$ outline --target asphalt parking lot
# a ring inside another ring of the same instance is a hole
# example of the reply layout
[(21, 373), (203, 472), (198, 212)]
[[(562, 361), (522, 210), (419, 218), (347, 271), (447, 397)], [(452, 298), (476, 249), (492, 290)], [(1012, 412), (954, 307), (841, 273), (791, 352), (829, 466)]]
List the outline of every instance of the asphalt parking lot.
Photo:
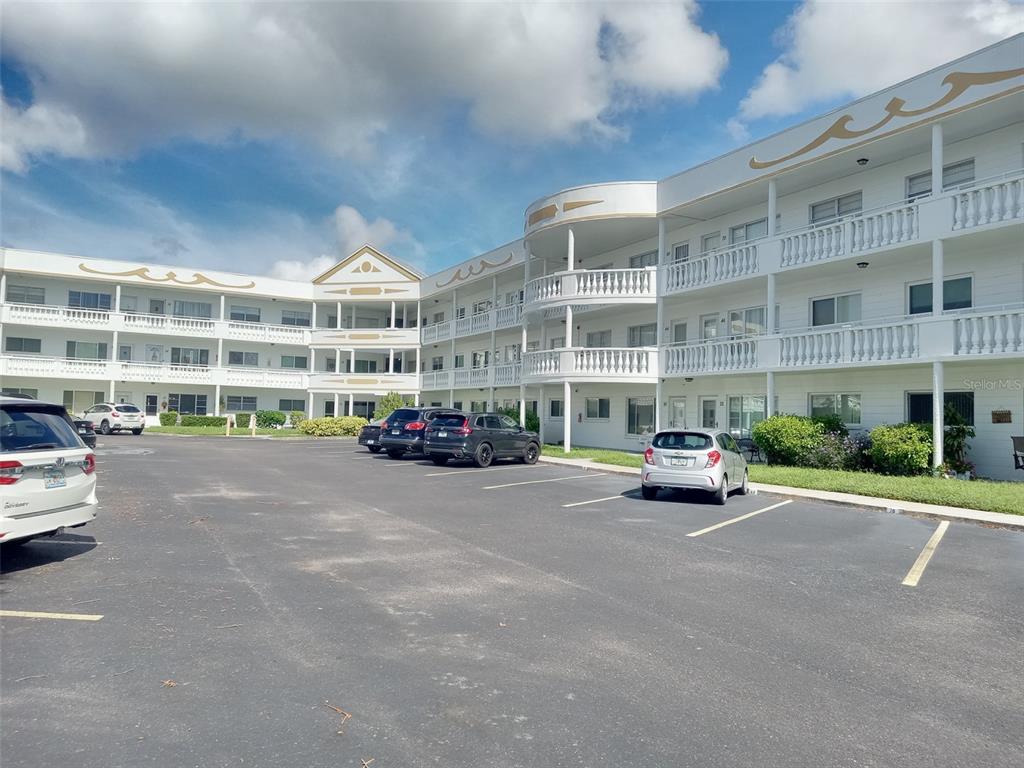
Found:
[[(685, 494), (643, 502), (632, 479), (549, 465), (498, 464), (489, 470), (372, 456), (347, 441), (306, 442), (126, 435), (102, 439), (97, 453), (102, 513), (87, 527), (2, 554), (2, 762), (6, 766), (398, 766), (1024, 766), (1024, 534), (957, 523), (942, 527), (936, 521), (764, 495), (733, 497), (725, 508)], [(34, 618), (17, 612), (44, 612), (71, 616)]]

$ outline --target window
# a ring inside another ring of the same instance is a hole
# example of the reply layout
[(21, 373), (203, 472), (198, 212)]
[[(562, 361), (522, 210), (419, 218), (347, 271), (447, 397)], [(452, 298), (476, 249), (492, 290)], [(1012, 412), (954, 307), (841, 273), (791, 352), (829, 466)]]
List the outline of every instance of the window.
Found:
[(466, 310), (465, 306), (457, 308), (454, 313), (455, 319), (460, 319), (464, 318), (466, 314)]
[(705, 235), (701, 237), (701, 253), (703, 254), (714, 250), (720, 246), (721, 242), (721, 234), (719, 230)]
[(762, 396), (730, 396), (728, 400), (729, 420), (729, 432), (736, 437), (749, 437), (753, 426), (760, 421), (766, 419), (766, 398)]
[(465, 367), (464, 354), (456, 354), (454, 357), (454, 368), (460, 369)]
[(66, 346), (66, 357), (70, 359), (80, 359), (103, 360), (107, 360), (107, 344), (103, 342), (87, 342), (67, 341)]
[[(355, 362), (355, 373), (377, 373), (377, 361), (373, 360), (357, 359)], [(304, 360), (304, 358), (296, 358), (300, 359)]]
[(501, 428), (508, 430), (518, 430), (519, 424), (514, 420), (510, 417), (506, 415), (499, 416), (499, 420)]
[(119, 345), (118, 350), (118, 361), (130, 362), (132, 359), (132, 345)]
[(812, 300), (811, 305), (811, 326), (818, 326), (857, 322), (861, 321), (861, 294), (855, 293)]
[(714, 339), (718, 337), (719, 318), (717, 314), (706, 315), (701, 317), (701, 340)]
[(627, 433), (631, 435), (646, 435), (654, 432), (654, 417), (655, 403), (653, 397), (644, 397), (640, 398), (627, 398)]
[(256, 323), (260, 322), (261, 313), (260, 308), (256, 307), (237, 305), (232, 305), (230, 309), (230, 320), (241, 322), (249, 322)]
[(627, 346), (632, 347), (654, 346), (657, 342), (657, 324), (654, 323), (628, 327)]
[(657, 250), (632, 256), (630, 259), (629, 264), (631, 269), (636, 269), (658, 265), (658, 253)]
[(207, 395), (203, 394), (201, 395), (172, 393), (168, 395), (168, 410), (177, 412), (184, 415), (206, 415), (207, 411)]
[(549, 401), (549, 417), (553, 419), (559, 419), (563, 418), (563, 401), (559, 399), (554, 399)]
[[(475, 413), (482, 412), (487, 410), (487, 401), (471, 401), (471, 406), (470, 410)], [(486, 418), (478, 420), (478, 423), (483, 420), (485, 423), (484, 427), (488, 429), (494, 429), (498, 428), (499, 423), (496, 417), (486, 417)]]
[(457, 410), (461, 411), (462, 409), (462, 405), (463, 405), (462, 401), (453, 401), (452, 408), (455, 410)]
[(508, 363), (515, 362), (519, 362), (521, 357), (521, 343), (515, 343), (513, 344), (505, 345), (503, 353), (502, 361)]
[(563, 336), (561, 337), (552, 337), (549, 341), (549, 349), (559, 349), (565, 347), (565, 337)]
[[(961, 186), (973, 182), (975, 177), (974, 158), (943, 166), (943, 186), (944, 190)], [(909, 201), (931, 194), (931, 171), (925, 171), (906, 178), (906, 194)]]
[(310, 327), (311, 323), (311, 313), (307, 310), (282, 310), (282, 317), (281, 324), (287, 326)]
[(730, 336), (745, 336), (763, 334), (766, 329), (766, 311), (764, 306), (733, 310), (729, 311), (729, 320)]
[(611, 330), (592, 331), (586, 334), (586, 347), (591, 348), (596, 348), (611, 347)]
[(259, 364), (257, 352), (228, 351), (228, 366), (242, 366), (257, 367)]
[(11, 396), (23, 395), (34, 399), (38, 399), (38, 390), (33, 388), (14, 388), (4, 387), (0, 392), (0, 394)]
[(585, 398), (585, 418), (589, 420), (596, 419), (607, 420), (610, 416), (610, 398)]
[(431, 358), (431, 370), (436, 371), (443, 370), (444, 364), (444, 360), (443, 356), (436, 356)]
[(121, 295), (119, 311), (130, 314), (137, 312), (138, 300), (136, 296)]
[(861, 394), (811, 394), (810, 399), (810, 416), (815, 417), (839, 416), (845, 425), (859, 425), (861, 421)]
[(8, 285), (6, 295), (6, 301), (13, 303), (30, 304), (45, 304), (45, 292), (44, 288), (26, 286), (12, 285)]
[(41, 339), (37, 339), (18, 337), (7, 337), (5, 344), (5, 351), (19, 353), (41, 353)]
[(174, 316), (178, 317), (208, 319), (212, 317), (212, 304), (205, 302), (174, 300)]
[(444, 322), (445, 317), (445, 313), (442, 311), (433, 313), (432, 324), (438, 324)]
[(474, 302), (472, 306), (472, 310), (474, 315), (486, 313), (491, 310), (492, 304), (490, 299)]
[[(945, 279), (943, 285), (943, 310), (953, 310), (973, 307), (972, 296), (972, 276), (965, 277)], [(909, 285), (909, 315), (933, 312), (932, 298), (932, 282)]]
[(171, 347), (171, 365), (180, 365), (207, 366), (209, 362), (209, 352), (207, 349), (193, 348), (187, 348)]
[(490, 360), (490, 350), (485, 351), (474, 351), (471, 358), (472, 364), (472, 368), (477, 369), (488, 367)]
[(700, 450), (706, 450), (712, 448), (712, 441), (710, 437), (704, 434), (684, 431), (677, 431), (664, 433), (657, 435), (651, 445), (656, 448), (667, 449)]
[(862, 209), (862, 192), (859, 191), (813, 204), (810, 207), (810, 224), (817, 224), (829, 222), (848, 215), (859, 213)]
[(327, 399), (324, 404), (324, 417), (335, 417), (334, 404), (333, 399)]
[(253, 412), (257, 410), (257, 396), (228, 395), (225, 399), (226, 409), (230, 412)]
[(283, 412), (298, 411), (305, 412), (306, 405), (304, 399), (279, 399), (279, 410)]
[(673, 343), (684, 343), (687, 339), (687, 322), (677, 322), (672, 325), (673, 334), (672, 339)]
[(730, 228), (730, 244), (738, 244), (767, 236), (767, 218), (763, 218), (758, 220)]
[[(308, 365), (308, 359), (306, 356), (290, 355), (281, 355), (281, 368), (302, 369), (307, 369)], [(357, 361), (357, 373), (358, 371), (358, 365), (359, 361)]]
[[(929, 393), (907, 393), (907, 422), (924, 424), (932, 423), (933, 419), (932, 409), (933, 405), (933, 394)], [(953, 410), (967, 425), (974, 426), (974, 392), (944, 392), (944, 408)]]
[(506, 292), (504, 302), (505, 307), (523, 303), (524, 294), (524, 290), (521, 289), (517, 291)]
[(325, 356), (322, 369), (326, 372), (334, 372), (337, 370), (336, 365), (336, 357), (327, 357)]
[(689, 242), (674, 244), (671, 249), (670, 263), (675, 264), (681, 263), (689, 260)]
[(68, 306), (75, 308), (97, 309), (110, 311), (111, 307), (111, 295), (106, 293), (75, 291), (68, 291)]

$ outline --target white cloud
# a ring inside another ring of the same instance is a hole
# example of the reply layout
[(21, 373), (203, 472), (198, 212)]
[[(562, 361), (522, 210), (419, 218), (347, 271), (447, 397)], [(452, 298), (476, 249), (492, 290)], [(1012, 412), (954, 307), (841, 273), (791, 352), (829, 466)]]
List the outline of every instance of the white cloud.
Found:
[(337, 257), (322, 255), (308, 260), (279, 260), (273, 263), (268, 273), (272, 277), (287, 280), (293, 280), (306, 281), (324, 273), (338, 262)]
[(743, 120), (791, 115), (819, 102), (865, 95), (1024, 30), (1024, 6), (1004, 0), (963, 0), (956, 2), (828, 2), (824, 0), (804, 0), (777, 35), (784, 48), (784, 54), (767, 66), (741, 103), (739, 113)]
[(690, 97), (715, 86), (728, 58), (717, 38), (698, 27), (696, 0), (669, 3), (320, 3), (82, 4), (8, 3), (3, 7), (2, 42), (4, 54), (20, 64), (31, 80), (34, 101), (26, 110), (7, 105), (1, 162), (8, 170), (23, 171), (32, 156), (47, 153), (76, 157), (118, 157), (176, 137), (213, 142), (295, 136), (338, 155), (371, 158), (380, 136), (420, 121), (447, 119), (454, 110), (464, 110), (478, 131), (523, 141), (571, 140), (586, 135), (616, 135), (615, 114), (641, 99)]
[(750, 133), (745, 123), (740, 119), (733, 117), (726, 120), (726, 130), (734, 141), (738, 143), (743, 143), (749, 141), (750, 137)]

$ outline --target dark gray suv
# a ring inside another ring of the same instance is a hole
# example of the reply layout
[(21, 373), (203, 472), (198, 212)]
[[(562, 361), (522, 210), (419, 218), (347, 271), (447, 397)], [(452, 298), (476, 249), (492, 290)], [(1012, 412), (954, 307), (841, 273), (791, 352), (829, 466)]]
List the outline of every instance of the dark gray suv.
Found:
[(540, 441), (537, 433), (526, 430), (506, 415), (498, 413), (450, 413), (437, 416), (426, 428), (424, 439), (424, 452), (436, 465), (442, 465), (451, 459), (470, 459), (477, 467), (488, 467), (495, 458), (516, 458), (527, 464), (535, 464), (541, 452)]

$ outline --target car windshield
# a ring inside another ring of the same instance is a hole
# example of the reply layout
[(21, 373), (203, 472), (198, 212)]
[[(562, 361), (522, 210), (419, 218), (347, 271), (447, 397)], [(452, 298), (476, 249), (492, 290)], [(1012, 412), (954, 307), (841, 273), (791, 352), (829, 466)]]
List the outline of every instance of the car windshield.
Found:
[(459, 414), (447, 414), (436, 417), (430, 424), (435, 427), (462, 427), (466, 422), (466, 418)]
[(64, 409), (59, 407), (25, 403), (0, 405), (0, 452), (77, 448), (82, 445), (75, 430), (65, 415)]
[(701, 450), (712, 448), (712, 441), (710, 436), (704, 433), (686, 432), (667, 432), (656, 435), (652, 444), (654, 448), (669, 449), (678, 449)]
[(123, 404), (117, 404), (116, 409), (124, 413), (138, 413), (141, 411), (135, 405)]
[(388, 418), (388, 422), (397, 421), (414, 421), (420, 418), (420, 412), (415, 409), (402, 408), (394, 411)]

